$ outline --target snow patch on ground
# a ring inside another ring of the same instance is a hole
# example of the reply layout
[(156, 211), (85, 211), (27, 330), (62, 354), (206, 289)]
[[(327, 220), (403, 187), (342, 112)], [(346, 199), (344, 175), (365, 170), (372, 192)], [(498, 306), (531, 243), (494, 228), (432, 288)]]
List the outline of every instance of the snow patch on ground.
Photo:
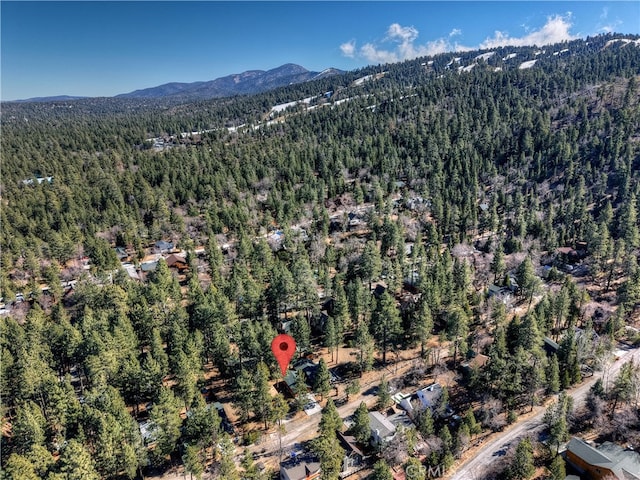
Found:
[(294, 106), (299, 102), (297, 101), (291, 101), (293, 102), (289, 102), (282, 104), (276, 105), (272, 107), (271, 112), (273, 112), (278, 113), (283, 111), (290, 107)]
[(365, 76), (355, 80), (353, 83), (353, 84), (358, 86), (363, 84), (363, 83), (372, 79), (373, 77), (373, 75), (368, 75), (366, 76)]
[(503, 58), (503, 62), (504, 61), (515, 58), (517, 55), (517, 53), (511, 53), (509, 54)]
[(477, 64), (473, 64), (463, 67), (462, 66), (458, 67), (458, 71), (461, 72), (470, 72), (476, 65)]
[(477, 56), (476, 56), (474, 60), (478, 60), (482, 59), (486, 61), (487, 60), (496, 54), (494, 53), (496, 52), (486, 52), (488, 53), (481, 54)]
[(538, 60), (531, 60), (529, 61), (523, 62), (519, 67), (520, 70), (524, 69), (528, 69), (534, 66), (537, 61)]
[(631, 44), (635, 44), (636, 46), (640, 46), (640, 39), (636, 40), (622, 38), (620, 39), (615, 39), (608, 41), (605, 45), (605, 47), (607, 47), (613, 44), (613, 43), (620, 42), (624, 43), (626, 45)]

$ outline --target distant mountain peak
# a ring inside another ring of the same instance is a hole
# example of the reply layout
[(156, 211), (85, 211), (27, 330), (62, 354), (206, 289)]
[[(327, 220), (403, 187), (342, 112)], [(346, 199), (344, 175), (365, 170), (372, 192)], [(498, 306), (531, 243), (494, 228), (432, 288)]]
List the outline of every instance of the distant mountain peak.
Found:
[(297, 64), (288, 63), (266, 71), (260, 70), (251, 70), (222, 77), (210, 81), (186, 83), (179, 83), (175, 82), (122, 94), (116, 96), (123, 98), (148, 98), (179, 97), (191, 100), (215, 98), (257, 93), (288, 85), (307, 81), (332, 75), (337, 75), (345, 73), (337, 69), (330, 68), (320, 72), (312, 72)]

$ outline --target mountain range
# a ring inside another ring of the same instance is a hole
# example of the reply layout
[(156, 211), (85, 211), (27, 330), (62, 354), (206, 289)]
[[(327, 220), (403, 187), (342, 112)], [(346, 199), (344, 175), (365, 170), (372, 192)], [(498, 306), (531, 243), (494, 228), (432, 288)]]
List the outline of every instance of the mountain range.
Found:
[[(121, 94), (115, 96), (115, 98), (146, 99), (169, 98), (184, 100), (201, 100), (264, 92), (276, 88), (345, 73), (340, 70), (331, 68), (318, 72), (310, 71), (299, 65), (289, 63), (267, 71), (259, 70), (252, 70), (226, 76), (209, 81), (202, 81), (187, 83), (174, 82)], [(62, 96), (41, 97), (19, 100), (23, 102), (39, 102), (80, 99), (84, 97)]]

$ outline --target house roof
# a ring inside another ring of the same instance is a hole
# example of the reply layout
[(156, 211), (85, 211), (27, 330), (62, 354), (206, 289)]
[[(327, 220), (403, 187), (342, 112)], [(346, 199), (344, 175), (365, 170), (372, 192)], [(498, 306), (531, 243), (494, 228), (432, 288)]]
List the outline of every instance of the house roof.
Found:
[(304, 461), (304, 460), (294, 464), (281, 465), (281, 471), (285, 472), (287, 477), (292, 480), (302, 480), (306, 478), (311, 475), (318, 474), (320, 471), (320, 463), (317, 461)]
[(466, 362), (462, 364), (462, 367), (469, 368), (480, 368), (484, 366), (489, 361), (489, 357), (483, 354), (477, 354)]
[(422, 389), (417, 392), (419, 398), (420, 398), (423, 405), (428, 406), (434, 405), (438, 401), (442, 394), (442, 387), (438, 383), (434, 383)]
[(640, 479), (640, 456), (637, 452), (624, 450), (623, 448), (610, 442), (605, 443), (596, 448), (588, 444), (579, 438), (573, 437), (568, 445), (567, 450), (587, 463), (593, 466), (597, 466), (609, 469), (621, 480), (631, 480)]
[(573, 248), (569, 247), (560, 247), (556, 249), (556, 251), (557, 253), (565, 255), (576, 255), (577, 253)]
[(153, 271), (156, 269), (158, 262), (145, 262), (140, 264), (140, 269), (144, 272)]
[(369, 412), (369, 416), (370, 426), (372, 432), (377, 432), (380, 438), (385, 438), (394, 434), (397, 427), (392, 423), (384, 416), (379, 412)]
[(171, 267), (175, 265), (177, 263), (182, 263), (186, 265), (186, 260), (184, 257), (174, 254), (170, 254), (166, 259), (167, 266)]
[(634, 451), (629, 451), (625, 450), (620, 446), (611, 442), (605, 442), (596, 449), (610, 458), (615, 465), (613, 471), (618, 474), (618, 472), (622, 473), (624, 479), (636, 479), (640, 478), (640, 454)]
[(344, 435), (342, 432), (338, 431), (337, 432), (338, 441), (339, 440), (347, 455), (354, 453), (364, 458), (365, 456), (363, 452), (357, 447), (355, 437)]
[(545, 336), (544, 339), (544, 348), (549, 349), (553, 352), (557, 352), (559, 349), (559, 344), (551, 339), (551, 338)]

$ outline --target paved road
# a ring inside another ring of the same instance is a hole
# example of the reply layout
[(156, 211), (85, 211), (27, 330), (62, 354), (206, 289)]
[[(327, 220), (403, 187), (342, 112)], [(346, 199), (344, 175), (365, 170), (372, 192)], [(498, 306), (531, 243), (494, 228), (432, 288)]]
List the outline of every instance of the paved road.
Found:
[[(447, 476), (449, 480), (483, 480), (488, 466), (502, 461), (507, 449), (519, 438), (531, 433), (539, 431), (543, 429), (542, 418), (546, 409), (542, 407), (536, 407), (536, 414), (514, 424), (507, 430), (491, 437), (478, 447), (472, 454), (472, 458), (457, 468)], [(615, 378), (622, 365), (632, 359), (637, 363), (640, 359), (640, 348), (631, 349), (627, 348), (609, 368), (606, 375), (611, 383)], [(583, 404), (590, 388), (598, 378), (602, 378), (603, 372), (597, 372), (591, 379), (566, 392), (574, 398), (574, 407), (578, 407)]]

